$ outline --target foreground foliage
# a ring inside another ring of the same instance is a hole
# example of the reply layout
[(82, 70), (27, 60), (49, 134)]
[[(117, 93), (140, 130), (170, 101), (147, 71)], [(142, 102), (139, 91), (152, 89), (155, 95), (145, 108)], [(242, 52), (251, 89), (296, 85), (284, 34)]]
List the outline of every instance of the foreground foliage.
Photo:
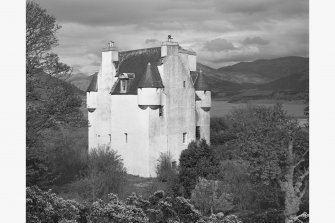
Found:
[(90, 205), (86, 204), (81, 204), (75, 201), (62, 199), (50, 191), (45, 192), (36, 187), (27, 187), (26, 207), (27, 215), (26, 219), (28, 223), (52, 222), (65, 222), (69, 223), (82, 222), (102, 223), (106, 222), (121, 223), (147, 223), (151, 222), (160, 223), (220, 223), (241, 223), (235, 215), (228, 215), (226, 216), (221, 213), (207, 217), (203, 216), (188, 200), (182, 197), (173, 198), (166, 196), (163, 191), (157, 191), (147, 200), (135, 194), (127, 198), (125, 202), (121, 200), (114, 194), (109, 194), (105, 200), (100, 199)]

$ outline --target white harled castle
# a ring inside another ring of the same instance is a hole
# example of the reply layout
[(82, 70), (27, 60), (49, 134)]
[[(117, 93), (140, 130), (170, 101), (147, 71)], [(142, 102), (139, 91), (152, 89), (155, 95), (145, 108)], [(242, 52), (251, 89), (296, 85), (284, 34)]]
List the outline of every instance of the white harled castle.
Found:
[(174, 160), (178, 161), (181, 151), (187, 148), (188, 144), (194, 140), (206, 139), (208, 144), (210, 140), (210, 120), (211, 92), (204, 79), (202, 72), (196, 72), (196, 52), (182, 49), (177, 42), (172, 42), (170, 38), (159, 47), (119, 52), (112, 41), (107, 49), (103, 50), (101, 66), (99, 72), (95, 74), (87, 90), (87, 102), (89, 126), (89, 149), (107, 146), (115, 150), (121, 155), (128, 173), (145, 177), (156, 176), (155, 169), (160, 153), (169, 151)]

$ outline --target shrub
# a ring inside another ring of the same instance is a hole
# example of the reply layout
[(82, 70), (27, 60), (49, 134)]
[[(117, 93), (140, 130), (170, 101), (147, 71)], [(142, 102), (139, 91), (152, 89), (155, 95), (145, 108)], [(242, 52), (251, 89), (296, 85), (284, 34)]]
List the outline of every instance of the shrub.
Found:
[(126, 181), (126, 171), (123, 165), (122, 159), (115, 151), (110, 149), (108, 147), (104, 148), (100, 148), (91, 150), (89, 154), (88, 161), (88, 178), (91, 184), (92, 198), (93, 202), (98, 198), (106, 198), (109, 193), (113, 193), (120, 194), (123, 190), (124, 185)]
[(189, 144), (187, 149), (183, 150), (180, 156), (179, 180), (181, 184), (184, 188), (186, 197), (190, 197), (191, 192), (194, 188), (196, 184), (196, 180), (200, 177), (204, 177), (208, 179), (212, 179), (216, 178), (216, 176), (219, 170), (219, 161), (216, 157), (213, 149), (208, 146), (205, 140), (201, 140), (200, 142), (194, 142), (194, 141)]
[(90, 220), (93, 223), (106, 223), (110, 222), (117, 223), (129, 223), (133, 222), (140, 223), (145, 223), (150, 221), (146, 216), (142, 209), (137, 207), (133, 205), (128, 205), (118, 199), (117, 195), (109, 194), (108, 196), (107, 203), (99, 199), (98, 201), (94, 202), (91, 209)]
[(171, 166), (173, 161), (171, 155), (168, 151), (167, 153), (161, 153), (158, 162), (157, 167), (156, 165), (157, 180), (165, 185), (164, 189), (168, 195), (172, 196), (176, 196), (181, 195), (181, 186), (179, 183), (179, 181), (176, 167)]
[(211, 214), (216, 213), (220, 211), (225, 212), (231, 211), (234, 208), (232, 195), (225, 192), (226, 191), (220, 192), (219, 187), (220, 182), (213, 180), (208, 180), (200, 177), (197, 184), (192, 192), (191, 200), (200, 211), (204, 214)]
[(166, 153), (161, 153), (156, 166), (156, 172), (158, 180), (164, 182), (168, 181), (171, 177), (171, 176), (175, 174), (175, 170), (173, 170), (172, 165), (172, 157), (170, 153), (168, 152)]
[(27, 187), (26, 192), (26, 220), (28, 223), (51, 222), (55, 222), (55, 223), (63, 221), (64, 222), (76, 222), (80, 217), (79, 213), (82, 206), (75, 201), (71, 200), (65, 200), (59, 197), (55, 194), (50, 191), (46, 192), (42, 191), (37, 187)]

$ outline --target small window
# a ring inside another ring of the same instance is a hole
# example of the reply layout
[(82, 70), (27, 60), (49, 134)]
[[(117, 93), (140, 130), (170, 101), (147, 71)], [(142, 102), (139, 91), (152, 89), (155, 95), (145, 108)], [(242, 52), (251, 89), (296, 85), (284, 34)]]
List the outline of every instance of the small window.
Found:
[(199, 140), (200, 138), (200, 126), (196, 126), (196, 140)]
[(187, 133), (183, 133), (183, 143), (186, 144), (187, 142)]
[(125, 143), (128, 143), (128, 134), (127, 133), (123, 133), (125, 134)]
[(111, 142), (111, 134), (107, 134), (109, 135), (109, 142)]
[(183, 81), (183, 86), (185, 89), (186, 85), (186, 81)]
[(164, 108), (162, 105), (159, 109), (159, 117), (162, 117), (164, 114)]
[(127, 91), (127, 80), (121, 80), (120, 87), (121, 87), (120, 92), (122, 93), (126, 93)]

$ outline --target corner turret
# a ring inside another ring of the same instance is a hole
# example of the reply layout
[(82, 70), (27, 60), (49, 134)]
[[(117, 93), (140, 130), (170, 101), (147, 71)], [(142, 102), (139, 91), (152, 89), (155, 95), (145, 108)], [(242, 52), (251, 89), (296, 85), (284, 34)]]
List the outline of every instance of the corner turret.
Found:
[(194, 86), (197, 96), (201, 99), (200, 106), (204, 111), (209, 111), (211, 107), (211, 93), (209, 85), (207, 84), (202, 71), (200, 70), (196, 79)]
[(147, 65), (144, 75), (140, 81), (138, 85), (137, 93), (138, 97), (138, 105), (141, 109), (145, 109), (149, 107), (154, 110), (159, 108), (162, 104), (162, 98), (161, 100), (162, 94), (163, 88), (164, 88), (161, 77), (158, 70), (157, 66), (152, 66), (150, 62)]
[(97, 89), (98, 91), (97, 82), (97, 77), (98, 73), (96, 73), (91, 76), (93, 76), (89, 86), (88, 85), (87, 92), (87, 108), (90, 113), (94, 112), (97, 106)]

